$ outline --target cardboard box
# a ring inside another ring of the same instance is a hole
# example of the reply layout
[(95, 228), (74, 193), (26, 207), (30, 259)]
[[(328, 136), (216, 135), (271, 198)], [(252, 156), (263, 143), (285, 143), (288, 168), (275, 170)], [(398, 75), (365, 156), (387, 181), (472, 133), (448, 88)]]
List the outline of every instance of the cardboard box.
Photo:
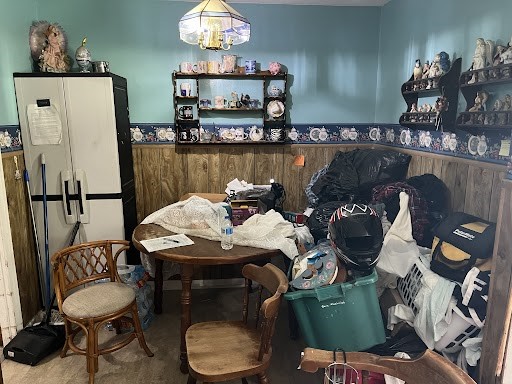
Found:
[(254, 214), (258, 213), (257, 200), (232, 200), (231, 202), (232, 218), (232, 222), (234, 226), (241, 225), (246, 220)]

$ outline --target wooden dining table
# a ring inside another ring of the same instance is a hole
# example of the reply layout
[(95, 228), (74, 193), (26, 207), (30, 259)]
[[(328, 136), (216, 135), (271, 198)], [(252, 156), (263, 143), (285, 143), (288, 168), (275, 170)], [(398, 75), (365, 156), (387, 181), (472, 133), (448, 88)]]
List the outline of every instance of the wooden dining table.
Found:
[(192, 300), (191, 289), (193, 278), (194, 265), (211, 266), (218, 265), (241, 264), (268, 259), (272, 257), (282, 255), (281, 251), (234, 245), (231, 250), (223, 250), (219, 242), (192, 236), (187, 236), (194, 241), (193, 245), (164, 249), (150, 253), (142, 246), (141, 241), (171, 235), (172, 232), (156, 224), (140, 224), (134, 230), (132, 240), (135, 247), (141, 252), (155, 257), (156, 266), (155, 277), (154, 310), (156, 314), (162, 313), (163, 284), (163, 261), (178, 263), (180, 267), (181, 288), (181, 318), (180, 367), (181, 372), (188, 373), (188, 366), (186, 350), (185, 334), (191, 323), (191, 308)]

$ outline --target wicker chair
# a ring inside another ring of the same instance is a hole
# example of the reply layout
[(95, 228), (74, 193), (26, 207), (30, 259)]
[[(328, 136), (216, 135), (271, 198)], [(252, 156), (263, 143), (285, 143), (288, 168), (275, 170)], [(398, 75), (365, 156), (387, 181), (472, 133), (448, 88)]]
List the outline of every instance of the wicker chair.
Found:
[[(239, 379), (246, 383), (245, 377), (257, 375), (260, 384), (269, 383), (266, 371), (269, 367), (272, 350), (270, 343), (274, 330), (282, 295), (287, 290), (288, 281), (284, 273), (274, 265), (269, 263), (262, 267), (251, 264), (244, 265), (242, 272), (246, 280), (241, 321), (219, 321), (198, 323), (189, 327), (186, 333), (186, 341), (189, 371), (188, 384), (195, 383), (198, 379), (205, 383), (209, 383)], [(256, 320), (253, 327), (249, 318), (249, 280), (259, 283), (259, 291), (256, 303)], [(261, 304), (263, 287), (271, 295)]]
[[(122, 240), (106, 240), (85, 243), (65, 248), (55, 253), (52, 257), (53, 274), (54, 284), (59, 310), (64, 318), (66, 334), (66, 341), (61, 352), (61, 357), (65, 357), (68, 349), (87, 356), (87, 371), (89, 375), (89, 383), (93, 384), (95, 374), (98, 370), (98, 356), (115, 351), (125, 346), (136, 338), (148, 356), (153, 356), (145, 341), (138, 315), (134, 289), (120, 281), (116, 266), (119, 255), (129, 248), (129, 242)], [(105, 322), (111, 321), (119, 332), (121, 318), (133, 325), (133, 330), (123, 340), (103, 349), (98, 348), (98, 331)], [(87, 338), (85, 348), (80, 348), (74, 343), (75, 336), (82, 330)], [(117, 249), (114, 256), (113, 248)]]

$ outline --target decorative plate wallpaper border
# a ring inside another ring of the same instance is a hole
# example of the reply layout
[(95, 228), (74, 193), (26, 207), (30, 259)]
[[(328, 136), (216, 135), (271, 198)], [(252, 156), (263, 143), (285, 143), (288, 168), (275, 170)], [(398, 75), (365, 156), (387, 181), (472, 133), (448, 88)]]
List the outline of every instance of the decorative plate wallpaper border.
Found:
[[(335, 143), (339, 144), (368, 143), (378, 143), (391, 146), (407, 148), (501, 164), (510, 163), (511, 156), (500, 156), (499, 154), (503, 140), (510, 140), (512, 135), (510, 131), (494, 131), (478, 132), (474, 134), (457, 129), (454, 133), (444, 132), (414, 130), (395, 124), (368, 124), (356, 123), (354, 124), (295, 124), (286, 128), (287, 142), (291, 144), (324, 144)], [(163, 123), (140, 123), (131, 125), (131, 137), (133, 145), (142, 144), (171, 144), (175, 142), (176, 135), (173, 124)], [(0, 125), (0, 149), (2, 153), (22, 150), (22, 143), (19, 125)], [(207, 131), (218, 134), (219, 130), (232, 128), (229, 126), (212, 126), (202, 126)], [(251, 125), (241, 125), (248, 134)]]
[(3, 125), (5, 126), (0, 125), (0, 152), (2, 153), (11, 152), (15, 151), (22, 150), (21, 134), (19, 126), (15, 125)]
[[(375, 143), (461, 157), (502, 164), (506, 164), (510, 156), (499, 156), (502, 140), (511, 140), (511, 131), (494, 131), (478, 132), (473, 134), (462, 130), (457, 130), (453, 133), (432, 131), (414, 130), (395, 124), (357, 124), (295, 124), (286, 128), (287, 141), (291, 144), (313, 144), (345, 143), (349, 144), (358, 143)], [(139, 123), (131, 126), (133, 144), (153, 144), (174, 143), (176, 137), (172, 124), (151, 124)], [(215, 126), (203, 126), (203, 129), (213, 133), (218, 133), (221, 129), (232, 128), (231, 126)], [(248, 133), (251, 125), (239, 125)]]

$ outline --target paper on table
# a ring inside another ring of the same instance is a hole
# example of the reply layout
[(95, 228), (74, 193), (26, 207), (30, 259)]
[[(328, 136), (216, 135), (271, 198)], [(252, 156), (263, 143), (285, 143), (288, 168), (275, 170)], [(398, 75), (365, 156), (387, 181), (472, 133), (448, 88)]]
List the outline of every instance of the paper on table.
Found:
[(192, 240), (184, 234), (177, 234), (153, 239), (145, 240), (141, 240), (140, 243), (145, 247), (148, 252), (152, 252), (164, 249), (174, 248), (194, 244), (194, 241)]
[(62, 139), (62, 124), (58, 110), (54, 105), (43, 107), (38, 107), (37, 104), (29, 104), (27, 107), (27, 115), (31, 141), (33, 145), (37, 145), (60, 144)]

